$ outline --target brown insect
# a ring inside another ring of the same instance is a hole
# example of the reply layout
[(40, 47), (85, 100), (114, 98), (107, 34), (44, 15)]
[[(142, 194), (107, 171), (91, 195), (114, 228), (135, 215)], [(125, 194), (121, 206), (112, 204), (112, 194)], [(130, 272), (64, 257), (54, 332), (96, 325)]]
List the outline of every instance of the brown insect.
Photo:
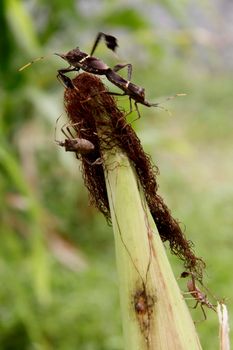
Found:
[[(94, 144), (88, 140), (83, 138), (74, 137), (70, 129), (70, 123), (63, 125), (61, 129), (62, 133), (65, 135), (66, 139), (63, 141), (57, 140), (55, 136), (55, 142), (60, 146), (65, 148), (65, 151), (74, 152), (78, 155), (80, 155), (78, 154), (84, 155), (88, 154), (94, 150)], [(56, 135), (57, 124), (60, 117), (56, 120), (55, 134)]]
[(55, 140), (58, 145), (65, 148), (65, 151), (74, 152), (78, 154), (84, 155), (88, 154), (92, 151), (94, 150), (94, 146), (93, 143), (92, 143), (86, 139), (80, 138), (68, 138), (63, 141)]
[(186, 276), (191, 276), (191, 279), (188, 280), (187, 285), (188, 292), (185, 292), (190, 295), (191, 295), (194, 300), (196, 300), (196, 303), (193, 308), (195, 308), (200, 304), (204, 317), (205, 321), (207, 319), (206, 314), (204, 309), (203, 306), (205, 306), (215, 311), (216, 313), (216, 308), (208, 299), (206, 294), (204, 293), (197, 287), (194, 276), (191, 272), (186, 272), (186, 271), (182, 273), (180, 277), (183, 278), (188, 277)]
[[(72, 82), (72, 81), (66, 74), (74, 71), (78, 72), (81, 68), (84, 71), (92, 74), (105, 76), (109, 81), (122, 90), (122, 93), (112, 92), (106, 92), (109, 94), (119, 96), (128, 96), (130, 104), (130, 114), (132, 111), (132, 100), (133, 100), (139, 118), (140, 114), (137, 104), (139, 103), (148, 107), (157, 107), (166, 110), (158, 103), (151, 103), (145, 99), (145, 89), (131, 82), (132, 70), (132, 64), (129, 63), (125, 64), (117, 64), (112, 69), (104, 62), (98, 58), (94, 57), (93, 55), (102, 37), (104, 40), (106, 45), (110, 50), (115, 51), (118, 45), (117, 40), (114, 36), (109, 35), (99, 31), (96, 38), (90, 54), (88, 54), (82, 51), (77, 47), (64, 54), (59, 53), (55, 53), (55, 55), (59, 56), (69, 64), (69, 67), (58, 70), (57, 77), (66, 88), (77, 89)], [(46, 57), (40, 57), (28, 63), (19, 69), (21, 71), (35, 62), (45, 58)], [(127, 80), (117, 73), (123, 68), (127, 68)], [(166, 99), (169, 100), (177, 96), (182, 96), (187, 94), (177, 94)]]

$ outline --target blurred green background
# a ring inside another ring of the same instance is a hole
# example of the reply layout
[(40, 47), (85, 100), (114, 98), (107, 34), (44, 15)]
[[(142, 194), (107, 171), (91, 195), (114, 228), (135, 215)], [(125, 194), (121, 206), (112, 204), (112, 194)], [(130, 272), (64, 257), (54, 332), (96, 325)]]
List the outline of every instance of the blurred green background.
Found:
[[(120, 62), (131, 62), (134, 68), (132, 81), (146, 89), (146, 96), (149, 101), (158, 102), (175, 93), (187, 93), (187, 96), (164, 102), (163, 106), (169, 109), (172, 115), (163, 110), (139, 106), (142, 118), (133, 124), (146, 150), (160, 169), (160, 192), (176, 218), (182, 223), (188, 238), (194, 242), (196, 254), (206, 261), (205, 283), (214, 295), (227, 298), (230, 313), (232, 309), (233, 187), (232, 183), (233, 165), (232, 131), (233, 123), (232, 73), (233, 69), (233, 3), (227, 0), (201, 1), (181, 0), (177, 1), (69, 0), (48, 1), (42, 0), (1, 0), (0, 5), (0, 82), (0, 168), (1, 216), (0, 239), (0, 349), (85, 350), (123, 350), (113, 236), (112, 231), (100, 214), (88, 204), (88, 194), (83, 185), (79, 162), (75, 158), (56, 145), (54, 133), (56, 119), (61, 113), (56, 138), (63, 139), (59, 130), (66, 120), (63, 105), (63, 88), (56, 79), (56, 70), (67, 66), (59, 58), (51, 55), (55, 52), (65, 52), (79, 45), (83, 51), (89, 52), (98, 30), (117, 36), (119, 43), (118, 58), (101, 45), (95, 54), (112, 66)], [(207, 309), (207, 321), (196, 324), (204, 350), (218, 349), (218, 332), (217, 315)], [(50, 56), (19, 73), (18, 68), (41, 54)], [(176, 277), (183, 271), (182, 263), (169, 254)], [(203, 318), (201, 309), (191, 310), (195, 321)], [(127, 110), (129, 106), (127, 98), (121, 97), (118, 104)], [(185, 291), (185, 281), (180, 281), (181, 288)], [(110, 89), (115, 89), (104, 79)], [(209, 295), (211, 302), (217, 302)]]

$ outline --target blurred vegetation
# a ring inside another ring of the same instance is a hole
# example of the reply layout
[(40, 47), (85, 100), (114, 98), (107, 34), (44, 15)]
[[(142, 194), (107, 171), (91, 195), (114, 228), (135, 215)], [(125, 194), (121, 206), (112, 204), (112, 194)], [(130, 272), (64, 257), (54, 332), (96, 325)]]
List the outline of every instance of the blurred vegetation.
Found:
[[(54, 139), (55, 121), (61, 113), (56, 138), (60, 139), (59, 126), (65, 123), (63, 104), (63, 88), (56, 79), (56, 70), (64, 66), (64, 62), (52, 55), (19, 73), (18, 68), (37, 56), (66, 51), (78, 45), (88, 53), (98, 30), (116, 35), (120, 43), (119, 58), (115, 57), (101, 45), (96, 53), (112, 66), (121, 60), (133, 63), (133, 81), (146, 89), (148, 101), (163, 101), (164, 97), (183, 91), (189, 95), (162, 104), (172, 112), (172, 117), (163, 110), (140, 107), (142, 118), (134, 124), (146, 149), (160, 169), (160, 192), (174, 214), (185, 225), (187, 237), (194, 242), (197, 255), (203, 257), (207, 264), (205, 282), (215, 296), (228, 298), (228, 305), (232, 315), (231, 295), (233, 287), (231, 267), (233, 239), (232, 130), (233, 125), (232, 72), (232, 48), (233, 34), (231, 17), (232, 5), (229, 1), (158, 1), (153, 1), (94, 0), (88, 1), (2, 0), (0, 4), (1, 35), (0, 40), (0, 131), (1, 145), (0, 152), (1, 234), (0, 257), (0, 349), (44, 349), (121, 350), (122, 344), (119, 304), (112, 232), (102, 216), (89, 206), (87, 192), (84, 188), (78, 163), (72, 154), (67, 154), (56, 146)], [(203, 349), (216, 349), (218, 345), (218, 328), (216, 315), (207, 309), (207, 321), (197, 324)], [(177, 277), (182, 271), (182, 264), (170, 256)], [(129, 107), (127, 98), (119, 98), (119, 104), (126, 109)], [(200, 310), (191, 311), (195, 320), (203, 318)], [(181, 281), (183, 291), (186, 285)]]

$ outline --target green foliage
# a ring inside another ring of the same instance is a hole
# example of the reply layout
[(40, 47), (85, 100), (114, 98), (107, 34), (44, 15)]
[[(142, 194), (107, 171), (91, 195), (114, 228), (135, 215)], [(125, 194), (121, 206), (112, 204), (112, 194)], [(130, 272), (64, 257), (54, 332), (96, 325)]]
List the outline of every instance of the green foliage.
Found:
[(136, 9), (132, 9), (132, 7), (127, 7), (129, 8), (123, 7), (124, 8), (119, 7), (117, 10), (116, 8), (110, 13), (106, 14), (104, 18), (104, 22), (108, 25), (112, 26), (125, 27), (132, 30), (136, 30), (146, 28), (148, 25), (146, 19), (141, 16), (139, 16), (138, 12)]
[[(83, 186), (78, 163), (73, 156), (58, 148), (54, 142), (54, 128), (57, 117), (62, 113), (61, 124), (65, 123), (64, 110), (62, 104), (62, 86), (56, 81), (56, 69), (63, 67), (63, 62), (51, 56), (20, 73), (17, 69), (35, 57), (69, 49), (77, 45), (88, 51), (97, 32), (101, 30), (118, 35), (120, 56), (134, 64), (133, 81), (146, 88), (146, 94), (149, 101), (159, 101), (175, 93), (185, 92), (189, 95), (163, 104), (172, 111), (172, 118), (162, 110), (139, 107), (143, 118), (135, 123), (146, 149), (160, 169), (160, 192), (176, 217), (186, 225), (186, 234), (195, 243), (197, 255), (202, 256), (207, 264), (206, 282), (210, 290), (219, 297), (230, 297), (232, 288), (231, 268), (232, 256), (232, 147), (232, 81), (227, 60), (214, 45), (215, 33), (222, 30), (197, 32), (197, 25), (205, 27), (205, 23), (196, 23), (189, 7), (190, 1), (152, 3), (148, 1), (125, 7), (122, 1), (100, 2), (48, 1), (31, 1), (5, 0), (0, 2), (1, 35), (0, 40), (0, 137), (1, 141), (0, 156), (0, 232), (1, 236), (0, 255), (0, 349), (46, 349), (121, 350), (122, 346), (117, 280), (114, 262), (113, 236), (111, 230), (97, 212), (88, 205), (87, 193)], [(218, 334), (216, 315), (207, 309), (208, 320), (198, 325), (204, 350), (217, 348)], [(214, 27), (217, 10), (205, 1), (205, 8), (199, 3), (199, 10)], [(178, 275), (182, 270), (181, 264), (171, 257)], [(111, 56), (104, 48), (100, 53), (103, 59), (110, 60)], [(128, 98), (121, 98), (118, 102), (128, 110)], [(202, 316), (199, 309), (194, 312), (194, 319), (199, 320)], [(61, 139), (61, 133), (57, 132), (56, 138)]]

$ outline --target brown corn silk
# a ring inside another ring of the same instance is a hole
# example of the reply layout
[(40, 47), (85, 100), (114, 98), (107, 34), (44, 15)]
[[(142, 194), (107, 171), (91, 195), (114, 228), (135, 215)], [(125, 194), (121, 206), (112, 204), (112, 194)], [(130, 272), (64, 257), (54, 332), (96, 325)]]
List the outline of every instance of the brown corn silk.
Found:
[[(103, 213), (109, 223), (111, 220), (103, 167), (102, 164), (91, 164), (101, 157), (101, 152), (105, 149), (112, 149), (117, 146), (128, 156), (137, 174), (150, 210), (162, 240), (169, 242), (171, 252), (184, 261), (184, 265), (186, 269), (193, 272), (199, 280), (202, 278), (202, 271), (205, 265), (201, 259), (196, 257), (192, 249), (192, 243), (186, 239), (179, 224), (172, 216), (161, 196), (157, 194), (158, 188), (156, 177), (158, 174), (158, 168), (152, 164), (150, 157), (144, 152), (139, 139), (130, 124), (128, 124), (124, 114), (117, 106), (114, 98), (108, 94), (106, 88), (98, 77), (87, 73), (82, 73), (75, 77), (72, 81), (76, 89), (66, 88), (64, 95), (65, 108), (70, 122), (79, 138), (83, 138), (88, 140), (94, 144), (95, 148), (90, 154), (81, 155), (82, 161), (82, 170), (84, 182), (89, 192), (90, 202)], [(106, 133), (98, 134), (98, 128), (106, 127)]]

